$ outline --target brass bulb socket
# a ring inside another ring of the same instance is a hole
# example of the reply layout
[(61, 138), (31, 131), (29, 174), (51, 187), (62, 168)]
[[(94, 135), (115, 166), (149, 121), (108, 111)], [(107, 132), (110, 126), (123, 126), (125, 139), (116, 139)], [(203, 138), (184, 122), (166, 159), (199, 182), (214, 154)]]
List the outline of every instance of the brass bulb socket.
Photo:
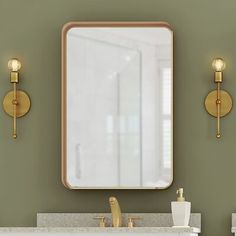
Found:
[(19, 81), (19, 73), (17, 72), (12, 71), (10, 74), (10, 82), (13, 83), (18, 83)]
[(223, 72), (221, 71), (216, 71), (214, 74), (214, 82), (217, 83), (222, 83), (223, 81)]

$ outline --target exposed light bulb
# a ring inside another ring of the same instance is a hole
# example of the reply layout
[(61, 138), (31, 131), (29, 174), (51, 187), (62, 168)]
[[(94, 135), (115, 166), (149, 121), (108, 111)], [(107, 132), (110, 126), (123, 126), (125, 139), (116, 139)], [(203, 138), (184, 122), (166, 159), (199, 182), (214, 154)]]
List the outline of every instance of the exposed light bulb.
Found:
[(215, 58), (212, 63), (212, 65), (213, 69), (217, 72), (221, 72), (225, 69), (226, 65), (226, 64), (222, 58)]
[(8, 67), (11, 71), (16, 72), (20, 70), (21, 66), (21, 64), (19, 60), (15, 58), (14, 58), (8, 61)]

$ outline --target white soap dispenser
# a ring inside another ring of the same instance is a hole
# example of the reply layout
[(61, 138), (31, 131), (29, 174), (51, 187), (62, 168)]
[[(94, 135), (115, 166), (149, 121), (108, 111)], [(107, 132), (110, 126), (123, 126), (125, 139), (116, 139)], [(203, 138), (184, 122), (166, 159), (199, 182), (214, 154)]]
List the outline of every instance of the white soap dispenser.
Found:
[(176, 193), (177, 195), (177, 201), (175, 201), (171, 202), (171, 206), (173, 222), (173, 227), (189, 227), (189, 223), (191, 210), (191, 203), (186, 201), (185, 200), (183, 193), (183, 188), (179, 188)]

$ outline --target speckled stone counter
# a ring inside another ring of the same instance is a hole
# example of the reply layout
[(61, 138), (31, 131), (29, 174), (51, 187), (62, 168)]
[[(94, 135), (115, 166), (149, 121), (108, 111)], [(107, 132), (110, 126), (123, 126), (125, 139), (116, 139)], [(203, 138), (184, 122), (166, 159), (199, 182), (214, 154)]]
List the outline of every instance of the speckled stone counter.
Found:
[[(37, 226), (40, 227), (94, 227), (98, 226), (98, 221), (93, 219), (96, 216), (101, 215), (106, 217), (105, 221), (106, 221), (107, 226), (111, 226), (111, 213), (37, 213)], [(172, 214), (168, 213), (122, 213), (123, 223), (124, 226), (127, 226), (128, 218), (130, 216), (138, 216), (142, 219), (135, 221), (135, 227), (144, 227), (167, 228), (173, 226)], [(192, 213), (190, 219), (189, 225), (194, 228), (198, 228), (201, 229), (201, 213)]]
[(191, 227), (182, 228), (166, 227), (137, 227), (131, 228), (123, 227), (115, 228), (109, 227), (105, 228), (93, 227), (0, 227), (0, 233), (8, 233), (6, 232), (13, 233), (200, 233), (200, 229), (199, 228)]
[[(141, 220), (135, 222), (135, 227), (131, 228), (125, 227), (117, 227), (119, 228), (109, 227), (111, 224), (111, 213), (39, 213), (37, 216), (37, 227), (0, 227), (0, 235), (22, 236), (35, 234), (38, 236), (45, 236), (49, 235), (52, 236), (56, 235), (65, 236), (75, 235), (84, 236), (94, 236), (96, 235), (101, 236), (105, 234), (115, 236), (123, 235), (129, 236), (137, 233), (141, 236), (146, 236), (147, 234), (150, 236), (163, 236), (164, 233), (167, 236), (197, 236), (197, 234), (201, 232), (201, 214), (197, 213), (191, 214), (190, 223), (190, 227), (173, 227), (172, 216), (170, 213), (122, 213), (123, 225), (126, 226), (128, 221), (127, 220), (128, 216), (138, 216), (142, 218)], [(102, 215), (106, 217), (106, 222), (108, 227), (104, 228), (97, 227), (99, 222), (93, 218), (94, 216)]]

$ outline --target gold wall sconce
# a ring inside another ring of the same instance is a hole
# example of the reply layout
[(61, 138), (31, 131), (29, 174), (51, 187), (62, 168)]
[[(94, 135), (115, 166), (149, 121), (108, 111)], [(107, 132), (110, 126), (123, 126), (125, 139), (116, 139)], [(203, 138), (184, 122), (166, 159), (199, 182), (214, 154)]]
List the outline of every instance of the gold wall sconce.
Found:
[(223, 70), (225, 69), (226, 65), (226, 64), (222, 58), (217, 58), (213, 60), (212, 65), (212, 66), (214, 70), (214, 81), (217, 85), (217, 89), (210, 92), (205, 99), (205, 107), (208, 113), (214, 117), (218, 118), (217, 119), (216, 133), (216, 137), (219, 138), (221, 137), (221, 129), (220, 118), (225, 116), (231, 111), (233, 102), (232, 103), (232, 99), (230, 95), (227, 91), (221, 89), (221, 84), (223, 81)]
[(8, 67), (10, 70), (10, 81), (13, 85), (13, 90), (8, 92), (5, 96), (3, 102), (3, 106), (4, 110), (9, 116), (13, 117), (13, 139), (17, 138), (17, 121), (16, 123), (17, 118), (21, 117), (27, 114), (30, 108), (31, 104), (29, 96), (25, 92), (21, 90), (17, 90), (17, 85), (19, 82), (19, 71), (21, 68), (21, 64), (19, 60), (15, 58), (12, 59), (8, 61)]

